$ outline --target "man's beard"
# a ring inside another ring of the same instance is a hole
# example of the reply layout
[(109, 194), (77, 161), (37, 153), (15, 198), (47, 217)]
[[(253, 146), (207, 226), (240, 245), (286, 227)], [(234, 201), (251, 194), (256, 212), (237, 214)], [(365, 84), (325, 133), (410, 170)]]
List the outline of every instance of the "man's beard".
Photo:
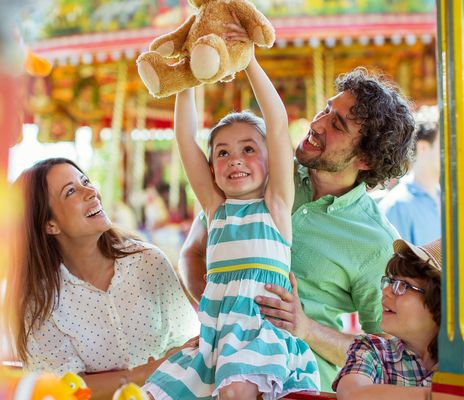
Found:
[(298, 152), (296, 155), (298, 160), (300, 164), (310, 169), (335, 173), (344, 170), (349, 164), (356, 155), (355, 152), (353, 152), (340, 161), (335, 161), (318, 158), (302, 161), (298, 156)]

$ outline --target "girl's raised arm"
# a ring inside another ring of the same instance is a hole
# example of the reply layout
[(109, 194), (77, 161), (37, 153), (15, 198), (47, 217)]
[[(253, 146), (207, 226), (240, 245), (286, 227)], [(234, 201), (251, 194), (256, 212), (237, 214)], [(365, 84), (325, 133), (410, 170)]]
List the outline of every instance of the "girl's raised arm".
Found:
[(266, 127), (266, 140), (269, 156), (269, 180), (266, 190), (265, 196), (268, 207), (273, 203), (278, 202), (278, 208), (285, 207), (285, 210), (291, 210), (294, 198), (293, 167), (293, 151), (291, 142), (288, 131), (288, 119), (285, 107), (279, 95), (268, 77), (257, 61), (254, 56), (246, 70), (246, 72), (264, 119)]
[(204, 153), (196, 141), (197, 123), (197, 118), (195, 106), (194, 89), (190, 88), (176, 95), (175, 114), (175, 120), (174, 125), (176, 138), (178, 143), (179, 151), (182, 162), (189, 181), (195, 194), (207, 216), (216, 209), (223, 200), (223, 196), (221, 192), (217, 187), (214, 181), (208, 161)]

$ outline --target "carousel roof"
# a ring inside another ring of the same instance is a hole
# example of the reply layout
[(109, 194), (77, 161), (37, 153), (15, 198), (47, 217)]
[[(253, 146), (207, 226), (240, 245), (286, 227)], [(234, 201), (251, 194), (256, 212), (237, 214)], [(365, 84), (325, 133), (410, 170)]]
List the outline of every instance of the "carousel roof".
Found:
[[(382, 45), (386, 40), (390, 40), (394, 45), (403, 42), (413, 45), (418, 39), (428, 44), (435, 35), (436, 21), (435, 13), (427, 13), (336, 15), (270, 18), (276, 30), (276, 47), (309, 45), (315, 47), (322, 45), (332, 47), (338, 44), (349, 45), (356, 41), (363, 45), (371, 43)], [(60, 65), (68, 64), (75, 65), (80, 63), (89, 64), (95, 62), (103, 62), (123, 58), (132, 59), (139, 53), (147, 50), (148, 45), (154, 38), (172, 30), (182, 22), (180, 18), (179, 23), (169, 26), (119, 30), (108, 32), (78, 34), (41, 40), (30, 45), (35, 52)], [(179, 14), (179, 18), (186, 17)]]
[[(122, 58), (133, 59), (139, 52), (146, 51), (150, 42), (156, 37), (171, 31), (181, 24), (194, 10), (188, 6), (186, 0), (166, 0), (162, 1), (146, 0), (102, 0), (93, 8), (94, 0), (54, 0), (56, 8), (47, 15), (43, 14), (34, 18), (42, 24), (35, 36), (42, 39), (29, 44), (33, 50), (59, 65), (113, 61)], [(388, 39), (394, 44), (414, 44), (418, 39), (428, 44), (435, 35), (436, 18), (432, 0), (414, 0), (400, 6), (395, 2), (378, 0), (374, 4), (358, 1), (347, 1), (326, 2), (302, 0), (265, 0), (253, 0), (257, 7), (269, 17), (276, 30), (276, 47), (300, 46), (309, 45), (314, 48), (322, 44), (330, 48), (339, 43), (346, 45), (358, 42), (362, 45), (373, 43), (380, 46)]]

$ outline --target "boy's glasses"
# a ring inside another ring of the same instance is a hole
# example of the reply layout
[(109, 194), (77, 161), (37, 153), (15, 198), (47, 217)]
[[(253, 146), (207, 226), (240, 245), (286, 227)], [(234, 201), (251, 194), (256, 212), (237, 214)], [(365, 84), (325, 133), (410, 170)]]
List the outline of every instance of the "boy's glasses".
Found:
[(385, 289), (388, 285), (392, 285), (392, 292), (396, 295), (400, 296), (405, 294), (407, 290), (413, 290), (423, 294), (426, 292), (422, 289), (410, 284), (405, 281), (397, 279), (387, 276), (382, 276), (381, 281), (381, 290)]

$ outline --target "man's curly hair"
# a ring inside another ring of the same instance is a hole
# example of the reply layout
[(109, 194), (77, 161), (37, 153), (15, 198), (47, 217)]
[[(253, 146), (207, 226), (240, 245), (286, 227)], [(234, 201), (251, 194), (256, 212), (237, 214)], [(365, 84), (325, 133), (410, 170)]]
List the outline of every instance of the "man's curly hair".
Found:
[(338, 92), (347, 91), (356, 98), (356, 103), (350, 110), (350, 118), (361, 126), (360, 130), (361, 138), (357, 147), (356, 155), (371, 168), (366, 171), (360, 171), (357, 178), (358, 183), (365, 182), (368, 188), (373, 188), (378, 185), (384, 185), (388, 179), (401, 177), (406, 173), (413, 158), (413, 152), (415, 140), (415, 125), (408, 101), (403, 98), (396, 87), (377, 76), (370, 75), (364, 67), (358, 67), (351, 72), (337, 77), (336, 86)]

